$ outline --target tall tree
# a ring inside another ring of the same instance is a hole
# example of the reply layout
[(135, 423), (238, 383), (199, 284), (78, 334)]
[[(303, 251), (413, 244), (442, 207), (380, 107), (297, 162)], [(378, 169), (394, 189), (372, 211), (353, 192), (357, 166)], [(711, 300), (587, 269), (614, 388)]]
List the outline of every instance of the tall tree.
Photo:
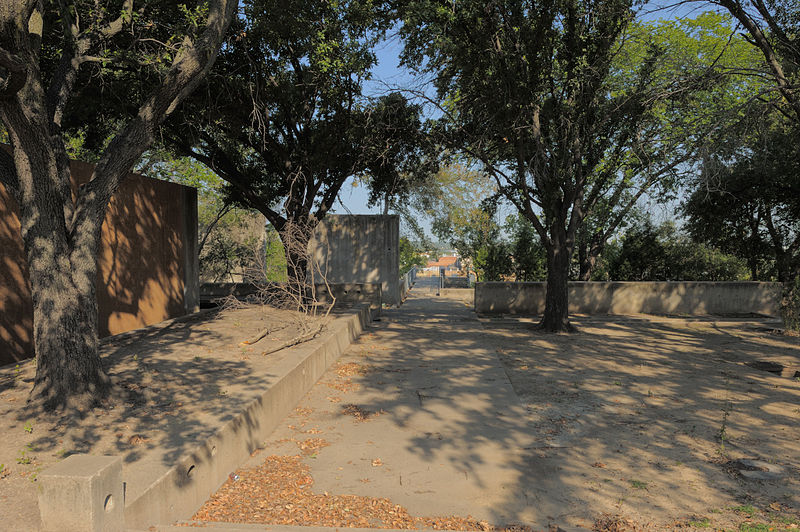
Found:
[(721, 6), (729, 11), (747, 32), (749, 41), (763, 56), (767, 67), (766, 71), (772, 80), (771, 87), (773, 95), (763, 93), (759, 95), (760, 99), (769, 103), (772, 107), (797, 125), (800, 124), (800, 36), (800, 5), (794, 0), (709, 0), (714, 4)]
[(391, 192), (398, 177), (397, 163), (405, 167), (415, 155), (420, 111), (399, 94), (385, 96), (377, 102), (369, 102), (362, 94), (362, 87), (376, 61), (373, 47), (390, 23), (392, 15), (384, 3), (365, 0), (349, 0), (341, 2), (284, 2), (277, 0), (249, 0), (243, 3), (245, 16), (239, 20), (233, 45), (223, 52), (212, 77), (165, 133), (170, 143), (184, 153), (207, 165), (228, 183), (228, 194), (238, 203), (261, 212), (280, 234), (286, 251), (289, 277), (297, 286), (304, 286), (307, 273), (307, 243), (313, 229), (332, 207), (346, 179), (366, 173), (388, 180), (380, 195)]
[(81, 406), (104, 395), (109, 385), (98, 354), (97, 313), (95, 290), (100, 229), (108, 202), (134, 164), (153, 141), (158, 126), (199, 83), (215, 59), (227, 27), (236, 12), (236, 0), (214, 0), (195, 11), (187, 10), (188, 24), (176, 29), (172, 43), (160, 57), (164, 65), (157, 80), (142, 97), (136, 115), (127, 119), (100, 156), (90, 181), (76, 189), (72, 187), (64, 134), (60, 128), (82, 69), (123, 60), (135, 65), (142, 58), (136, 44), (148, 36), (148, 9), (155, 3), (134, 6), (132, 0), (102, 4), (92, 1), (46, 3), (39, 0), (23, 0), (0, 3), (0, 119), (8, 132), (12, 153), (0, 149), (0, 181), (11, 191), (18, 205), (33, 301), (34, 333), (37, 367), (33, 393), (47, 409), (71, 405)]
[(602, 196), (613, 193), (627, 177), (619, 171), (618, 162), (637, 145), (644, 116), (652, 106), (658, 47), (648, 46), (640, 62), (625, 76), (619, 76), (613, 61), (620, 51), (622, 34), (634, 15), (632, 0), (562, 0), (541, 3), (522, 0), (469, 1), (445, 6), (433, 0), (412, 1), (405, 15), (405, 63), (433, 75), (444, 115), (440, 125), (453, 149), (463, 150), (481, 162), (497, 182), (501, 193), (532, 223), (547, 251), (547, 295), (541, 327), (549, 331), (569, 330), (567, 282), (577, 231)]
[(689, 230), (695, 239), (715, 245), (746, 260), (755, 279), (765, 279), (774, 276), (781, 282), (790, 284), (800, 276), (800, 148), (797, 143), (798, 129), (774, 113), (757, 113), (758, 117), (739, 138), (734, 153), (717, 155), (706, 160), (703, 171), (693, 185), (691, 194), (683, 208), (690, 221)]

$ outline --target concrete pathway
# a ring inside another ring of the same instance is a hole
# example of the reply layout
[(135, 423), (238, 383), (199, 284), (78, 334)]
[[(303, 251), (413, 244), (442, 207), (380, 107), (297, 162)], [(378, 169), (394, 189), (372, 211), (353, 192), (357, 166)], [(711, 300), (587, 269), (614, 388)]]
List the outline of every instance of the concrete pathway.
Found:
[[(300, 413), (286, 420), (272, 436), (266, 449), (251, 459), (249, 466), (259, 465), (267, 455), (297, 454), (296, 440), (312, 437), (297, 431), (306, 430), (331, 444), (304, 461), (310, 466), (316, 493), (347, 494), (389, 498), (416, 516), (471, 516), (498, 526), (525, 524), (545, 530), (555, 517), (540, 514), (526, 488), (536, 483), (528, 457), (535, 442), (526, 420), (526, 414), (472, 309), (471, 300), (457, 296), (465, 291), (449, 291), (449, 295), (438, 296), (421, 279), (401, 308), (386, 310), (370, 330), (341, 357), (339, 364), (357, 364), (368, 369), (365, 375), (351, 379), (360, 389), (343, 392), (331, 386), (337, 375), (330, 370), (299, 405)], [(343, 412), (346, 405), (356, 405), (362, 412), (375, 413), (362, 422)]]

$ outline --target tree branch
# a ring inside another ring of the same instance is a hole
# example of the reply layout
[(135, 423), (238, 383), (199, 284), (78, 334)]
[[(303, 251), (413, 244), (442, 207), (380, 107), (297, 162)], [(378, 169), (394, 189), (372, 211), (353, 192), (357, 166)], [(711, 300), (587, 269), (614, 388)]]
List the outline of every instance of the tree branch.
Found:
[(177, 54), (161, 85), (156, 88), (141, 106), (137, 115), (111, 142), (104, 152), (97, 165), (92, 179), (79, 199), (78, 217), (100, 218), (105, 210), (105, 206), (124, 178), (143, 153), (153, 142), (156, 129), (185, 97), (196, 87), (215, 61), (226, 30), (235, 14), (238, 4), (237, 0), (215, 0), (210, 7), (205, 29), (194, 42), (187, 38)]
[(15, 197), (18, 191), (19, 184), (16, 167), (12, 155), (0, 146), (0, 181), (9, 191)]
[(5, 78), (0, 78), (0, 99), (4, 99), (12, 97), (18, 93), (26, 83), (28, 76), (28, 66), (24, 60), (17, 55), (13, 54), (0, 47), (0, 67), (6, 70), (6, 74)]

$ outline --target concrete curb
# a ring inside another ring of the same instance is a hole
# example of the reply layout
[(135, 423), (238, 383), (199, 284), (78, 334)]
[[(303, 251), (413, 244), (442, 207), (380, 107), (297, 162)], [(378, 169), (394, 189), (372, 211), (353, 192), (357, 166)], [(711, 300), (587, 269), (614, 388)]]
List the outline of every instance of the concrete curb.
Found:
[[(336, 527), (306, 526), (300, 526), (265, 524), (227, 523), (219, 522), (203, 522), (202, 527), (198, 529), (207, 532), (231, 532), (254, 531), (285, 532), (402, 532), (409, 532), (406, 530), (392, 529), (360, 528)], [(186, 532), (186, 526), (160, 526), (156, 528), (156, 532)], [(587, 532), (589, 529), (570, 527), (567, 528), (557, 527), (551, 530), (558, 532)], [(417, 529), (416, 532), (433, 532), (437, 529)], [(138, 532), (140, 531), (129, 530), (126, 532)], [(481, 529), (477, 532), (484, 532)]]
[(364, 305), (358, 311), (334, 321), (323, 340), (313, 345), (296, 347), (275, 369), (275, 380), (237, 416), (222, 427), (217, 433), (198, 445), (195, 450), (179, 458), (171, 469), (153, 482), (136, 500), (125, 502), (125, 528), (146, 530), (152, 526), (187, 519), (223, 484), (229, 473), (242, 464), (292, 410), (302, 397), (354, 340), (360, 336), (371, 320), (371, 312), (368, 305)]
[[(218, 522), (203, 522), (203, 526), (198, 529), (207, 532), (229, 532), (252, 531), (291, 532), (400, 532), (403, 529), (352, 528), (342, 527), (302, 526), (263, 524), (229, 523)], [(156, 532), (186, 532), (186, 526), (161, 526), (156, 528)], [(416, 532), (433, 532), (435, 529), (416, 529)], [(196, 525), (196, 522), (191, 522), (192, 525)], [(139, 532), (130, 530), (127, 532)], [(402, 532), (408, 532), (407, 529)]]

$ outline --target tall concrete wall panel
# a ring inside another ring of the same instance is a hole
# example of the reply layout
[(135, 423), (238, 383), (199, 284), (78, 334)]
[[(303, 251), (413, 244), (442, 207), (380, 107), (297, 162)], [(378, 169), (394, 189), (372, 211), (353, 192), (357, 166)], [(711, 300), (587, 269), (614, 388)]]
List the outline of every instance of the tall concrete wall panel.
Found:
[[(776, 283), (758, 282), (570, 282), (569, 287), (569, 312), (577, 314), (673, 314), (696, 315), (732, 315), (755, 314), (777, 316), (780, 286)], [(476, 284), (475, 304), (476, 312), (486, 314), (540, 314), (544, 311), (546, 283), (524, 283), (486, 282)]]
[(395, 215), (329, 215), (318, 225), (311, 243), (312, 257), (329, 283), (380, 283), (383, 303), (395, 305), (400, 303), (399, 276), (399, 217)]
[[(130, 174), (109, 203), (102, 229), (98, 263), (97, 292), (100, 337), (117, 334), (196, 311), (199, 298), (196, 249), (197, 231), (197, 198), (195, 189), (134, 174)], [(18, 207), (11, 194), (0, 184), (0, 365), (10, 364), (34, 356), (31, 295), (18, 215)], [(94, 165), (73, 161), (71, 167), (74, 185), (88, 182), (93, 172)]]

